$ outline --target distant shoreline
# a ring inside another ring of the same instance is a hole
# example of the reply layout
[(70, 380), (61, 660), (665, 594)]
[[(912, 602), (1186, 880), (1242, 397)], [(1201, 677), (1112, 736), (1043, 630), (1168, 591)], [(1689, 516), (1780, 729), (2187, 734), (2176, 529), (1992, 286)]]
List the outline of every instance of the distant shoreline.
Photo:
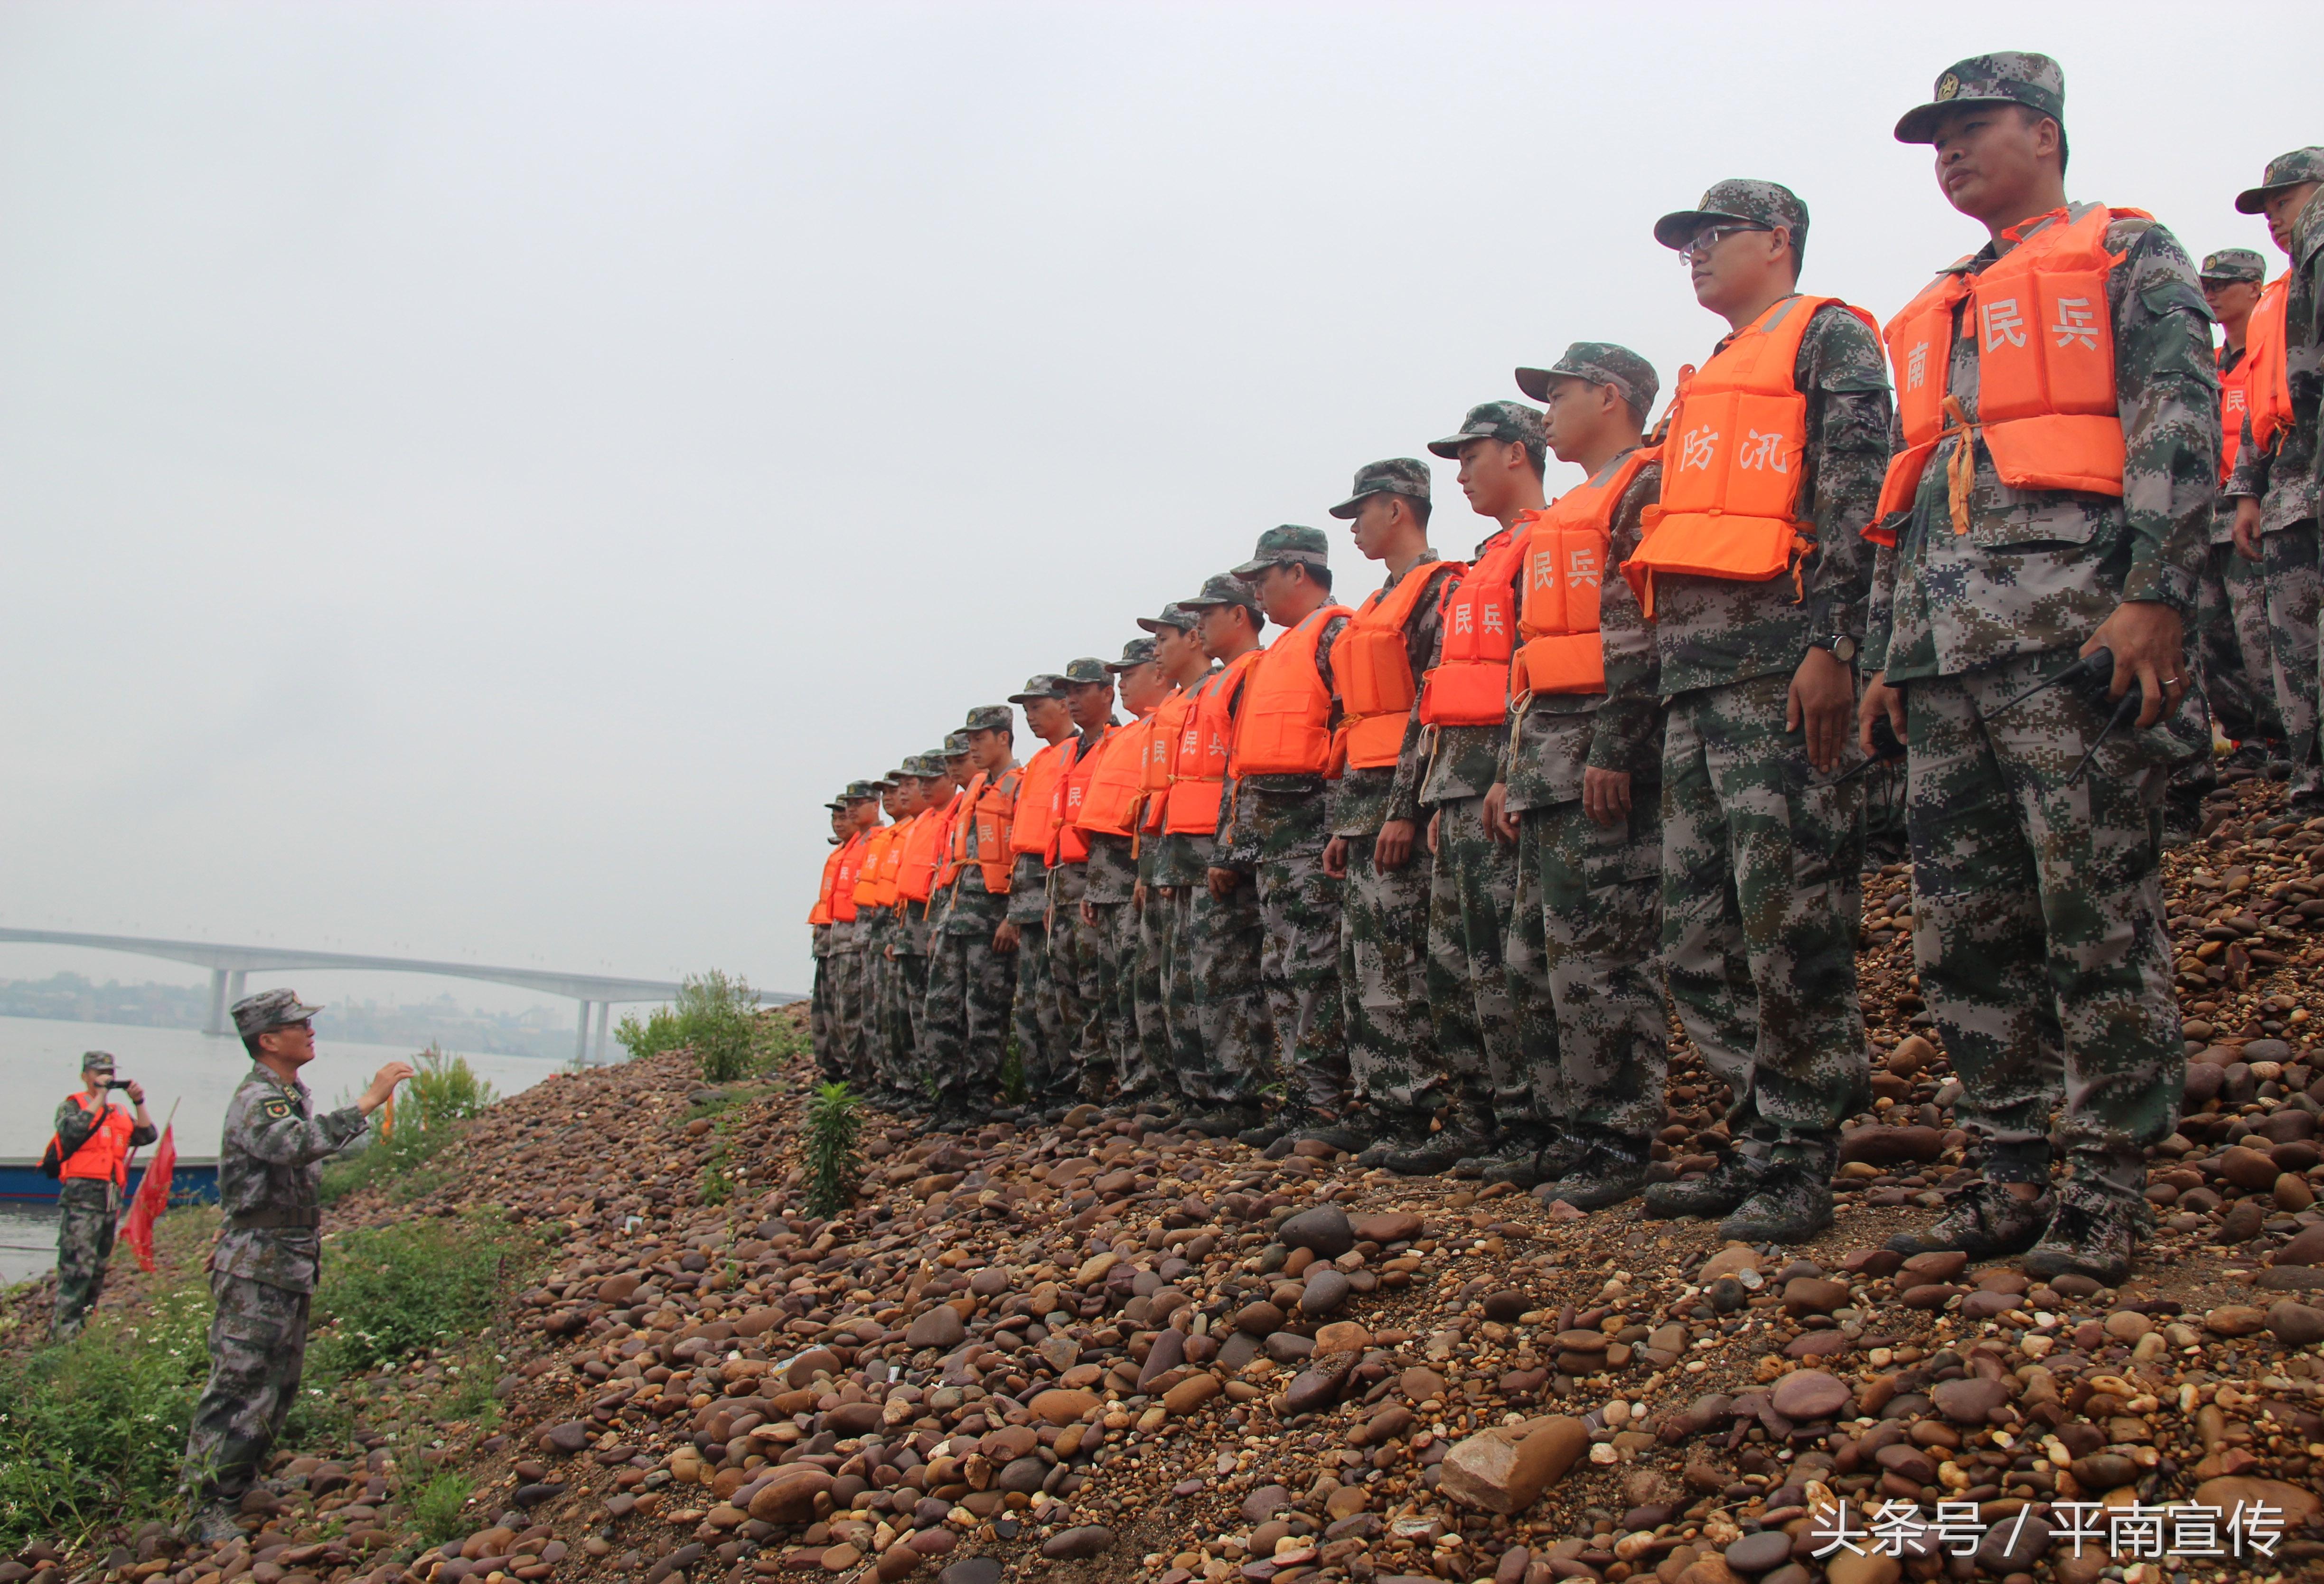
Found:
[[(121, 1022), (104, 1018), (79, 1016), (68, 1016), (0, 1011), (0, 1020), (75, 1024), (94, 1027), (161, 1030), (181, 1033), (203, 1033), (199, 1024)], [(558, 1065), (568, 1058), (465, 1044), (441, 1046), (448, 1054), (482, 1055)], [(395, 1045), (412, 1042), (344, 1036), (345, 1042), (369, 1045)], [(323, 1034), (324, 1043), (331, 1042), (327, 1030)], [(221, 1035), (220, 1040), (229, 1040), (232, 1036)]]

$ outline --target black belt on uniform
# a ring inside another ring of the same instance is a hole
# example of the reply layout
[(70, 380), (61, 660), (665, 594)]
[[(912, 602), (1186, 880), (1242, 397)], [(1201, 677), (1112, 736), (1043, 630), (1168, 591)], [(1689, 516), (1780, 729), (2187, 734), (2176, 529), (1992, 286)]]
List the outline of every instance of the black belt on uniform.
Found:
[(319, 1226), (319, 1209), (309, 1208), (301, 1209), (265, 1209), (231, 1215), (228, 1225), (235, 1230), (271, 1229), (317, 1229)]

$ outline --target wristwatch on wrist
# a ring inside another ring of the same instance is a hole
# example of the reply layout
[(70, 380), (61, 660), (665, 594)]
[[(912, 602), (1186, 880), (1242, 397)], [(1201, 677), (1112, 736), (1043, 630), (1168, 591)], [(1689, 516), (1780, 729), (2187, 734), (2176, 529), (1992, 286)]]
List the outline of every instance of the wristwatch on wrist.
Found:
[(1844, 664), (1855, 661), (1859, 646), (1851, 635), (1842, 634), (1828, 638), (1811, 639), (1811, 646), (1825, 649)]

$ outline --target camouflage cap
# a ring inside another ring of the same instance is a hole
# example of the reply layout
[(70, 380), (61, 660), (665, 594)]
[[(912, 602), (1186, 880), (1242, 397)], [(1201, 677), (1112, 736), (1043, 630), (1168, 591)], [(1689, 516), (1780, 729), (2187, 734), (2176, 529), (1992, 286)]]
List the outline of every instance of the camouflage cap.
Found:
[(2282, 154), (2269, 162), (2261, 185), (2239, 193), (2234, 205), (2239, 213), (2261, 214), (2271, 198), (2283, 189), (2312, 181), (2324, 181), (2324, 146), (2309, 146)]
[(102, 1051), (89, 1051), (85, 1052), (81, 1060), (80, 1070), (83, 1073), (102, 1071), (109, 1074), (115, 1070), (115, 1059), (112, 1053)]
[(965, 728), (969, 730), (1013, 730), (1014, 718), (1012, 711), (1005, 705), (974, 707), (966, 713)]
[(930, 754), (919, 754), (908, 756), (903, 762), (903, 773), (919, 779), (929, 779), (942, 776), (946, 773), (942, 755)]
[(1259, 534), (1252, 559), (1231, 570), (1232, 575), (1240, 578), (1253, 578), (1277, 565), (1302, 564), (1328, 569), (1328, 539), (1322, 530), (1302, 525), (1284, 524), (1266, 531)]
[(1332, 516), (1348, 520), (1359, 514), (1364, 499), (1378, 494), (1394, 494), (1424, 502), (1431, 500), (1431, 474), (1426, 464), (1415, 458), (1395, 458), (1366, 464), (1356, 471), (1349, 499), (1328, 509)]
[(909, 773), (899, 768), (890, 772), (881, 777), (881, 783), (884, 790), (891, 792), (898, 789)]
[(826, 809), (835, 812), (843, 811), (849, 806), (844, 793), (823, 804)]
[(1206, 579), (1197, 596), (1178, 602), (1182, 607), (1198, 613), (1204, 608), (1231, 605), (1241, 606), (1257, 617), (1260, 615), (1255, 596), (1249, 586), (1233, 573), (1220, 573)]
[(1155, 662), (1157, 657), (1155, 641), (1150, 636), (1131, 640), (1124, 645), (1120, 660), (1115, 662), (1108, 662), (1106, 670), (1113, 674), (1126, 672), (1137, 666)]
[(2241, 282), (2260, 283), (2265, 278), (2265, 261), (2258, 252), (2246, 248), (2226, 248), (2204, 256), (2199, 273), (2199, 278), (2207, 282), (2237, 283)]
[(944, 739), (942, 753), (947, 758), (964, 756), (971, 753), (967, 730), (961, 729), (947, 733)]
[(1038, 673), (1028, 680), (1022, 691), (1008, 696), (1011, 704), (1023, 705), (1042, 699), (1063, 699), (1065, 696), (1065, 678), (1055, 673)]
[(1111, 677), (1104, 662), (1095, 657), (1080, 657), (1069, 662), (1063, 681), (1069, 685), (1084, 685), (1109, 682)]
[(1557, 361), (1546, 368), (1521, 367), (1515, 371), (1516, 383), (1529, 396), (1546, 403), (1553, 379), (1564, 375), (1596, 384), (1613, 384), (1641, 417), (1650, 409), (1660, 386), (1658, 377), (1651, 365), (1642, 357), (1618, 344), (1582, 342), (1572, 344)]
[(1537, 448), (1545, 444), (1544, 415), (1537, 410), (1516, 402), (1499, 401), (1480, 403), (1470, 409), (1458, 433), (1428, 443), (1427, 449), (1434, 456), (1457, 459), (1462, 446), (1480, 438)]
[(1655, 222), (1653, 235), (1661, 245), (1675, 250), (1687, 246), (1707, 224), (1725, 220), (1787, 230), (1795, 253), (1803, 253), (1810, 218), (1806, 206), (1791, 190), (1773, 181), (1732, 178), (1712, 184), (1695, 208), (1665, 215)]
[(1195, 616), (1180, 602), (1171, 602), (1164, 606), (1159, 616), (1152, 618), (1137, 618), (1136, 625), (1150, 634), (1158, 634), (1166, 626), (1183, 633), (1192, 633), (1196, 623)]
[(249, 996), (233, 1004), (232, 1014), (238, 1035), (246, 1039), (267, 1032), (304, 1023), (323, 1010), (323, 1006), (303, 1005), (291, 989), (274, 989)]
[(877, 783), (869, 781), (858, 780), (850, 783), (842, 793), (843, 798), (854, 801), (858, 801), (874, 799), (879, 795)]
[(1933, 143), (1939, 124), (1952, 110), (1969, 105), (2016, 104), (2063, 124), (2065, 91), (2062, 70), (2055, 60), (2043, 54), (2022, 51), (1999, 51), (1962, 60), (1943, 71), (1934, 84), (1932, 102), (1909, 109), (1895, 126), (1895, 137), (1903, 144)]

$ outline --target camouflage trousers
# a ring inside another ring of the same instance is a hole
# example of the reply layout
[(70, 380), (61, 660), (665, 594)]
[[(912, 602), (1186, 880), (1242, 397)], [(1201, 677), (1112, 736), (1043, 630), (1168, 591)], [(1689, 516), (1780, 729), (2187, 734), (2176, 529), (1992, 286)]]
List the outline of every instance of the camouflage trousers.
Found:
[[(1130, 920), (1131, 911), (1127, 902), (1086, 902), (1075, 905), (1076, 925), (1083, 938), (1076, 953), (1082, 973), (1080, 999), (1084, 1009), (1084, 1025), (1078, 1043), (1082, 1057), (1081, 1093), (1085, 1099), (1103, 1099), (1108, 1083), (1128, 1068), (1136, 1039), (1128, 972), (1134, 935), (1125, 940), (1125, 920)], [(1082, 920), (1078, 915), (1086, 905), (1096, 922)]]
[(1169, 1045), (1167, 1073), (1171, 1088), (1184, 1099), (1194, 1101), (1204, 1099), (1192, 1086), (1189, 1076), (1202, 1062), (1199, 1005), (1195, 996), (1187, 934), (1195, 886), (1157, 887), (1155, 894), (1160, 916), (1158, 959), (1166, 1030)]
[(99, 1297), (115, 1237), (118, 1202), (110, 1181), (72, 1179), (60, 1183), (56, 1298), (51, 1334), (60, 1339), (77, 1333)]
[(1356, 1099), (1377, 1111), (1437, 1111), (1446, 1101), (1446, 1076), (1436, 1058), (1427, 987), (1430, 867), (1425, 851), (1413, 854), (1398, 870), (1380, 871), (1372, 861), (1373, 836), (1350, 837), (1340, 941), (1340, 970), (1351, 1082)]
[(928, 979), (928, 958), (925, 952), (907, 949), (908, 942), (900, 939), (890, 966), (895, 992), (891, 1004), (888, 1042), (895, 1061), (893, 1088), (918, 1098), (926, 1098), (925, 1079), (930, 1070), (922, 1047), (920, 1025), (924, 1016)]
[[(1101, 1099), (1113, 1071), (1110, 1026), (1114, 987), (1113, 967), (1109, 949), (1110, 903), (1093, 904), (1099, 922), (1093, 925), (1081, 918), (1081, 900), (1058, 900), (1050, 926), (1054, 971), (1059, 974), (1061, 1014), (1068, 1018), (1062, 1029), (1065, 1042), (1066, 1067), (1058, 1079), (1057, 1098)], [(1073, 977), (1069, 987), (1062, 977), (1069, 968)]]
[(208, 1332), (209, 1376), (190, 1419), (183, 1478), (190, 1506), (197, 1509), (213, 1500), (236, 1504), (252, 1487), (281, 1431), (299, 1390), (306, 1348), (310, 1294), (215, 1271), (209, 1275), (215, 1307)]
[(909, 1049), (899, 1049), (894, 1042), (902, 988), (895, 960), (889, 953), (898, 936), (894, 921), (883, 912), (866, 928), (859, 919), (864, 974), (862, 1021), (864, 1024), (863, 1063), (854, 1077), (859, 1088), (897, 1091), (904, 1086)]
[(2264, 582), (2271, 686), (2292, 768), (2290, 789), (2293, 797), (2314, 797), (2319, 790), (2318, 755), (2319, 590), (2324, 590), (2324, 576), (2319, 576), (2318, 523), (2310, 519), (2263, 535), (2261, 573)]
[(1254, 881), (1244, 875), (1224, 902), (1213, 896), (1205, 884), (1183, 888), (1180, 935), (1192, 1006), (1194, 1039), (1180, 1043), (1176, 1051), (1181, 1086), (1190, 1101), (1210, 1107), (1258, 1102), (1267, 1081), (1275, 1037), (1261, 976), (1264, 929)]
[(926, 997), (921, 1015), (920, 1053), (924, 1072), (934, 1076), (941, 1102), (955, 1105), (991, 1105), (998, 1090), (1001, 1069), (1010, 1028), (1017, 954), (994, 951), (990, 930), (970, 933), (938, 933), (931, 936)]
[(830, 1059), (830, 959), (827, 954), (819, 954), (815, 958), (810, 998), (809, 1019), (810, 1047), (819, 1069), (826, 1068)]
[(2283, 734), (2274, 699), (2264, 573), (2260, 565), (2238, 555), (2230, 542), (2209, 546), (2198, 586), (2195, 631), (2189, 647), (2200, 672), (2203, 693), (2222, 735), (2235, 740), (2280, 740)]
[(824, 1070), (827, 1079), (853, 1081), (861, 1069), (860, 1054), (863, 1047), (863, 1027), (865, 958), (861, 943), (855, 940), (852, 924), (847, 938), (836, 940), (831, 956), (827, 959), (829, 977), (830, 1061)]
[(1046, 935), (1057, 1021), (1057, 1042), (1049, 1097), (1057, 1101), (1076, 1097), (1088, 1060), (1084, 1043), (1089, 1010), (1084, 1000), (1084, 969), (1083, 957), (1089, 945), (1088, 934), (1079, 919), (1079, 896), (1056, 895), (1048, 918)]
[(1868, 1051), (1857, 991), (1855, 945), (1860, 920), (1862, 834), (1861, 783), (1834, 783), (1858, 756), (1852, 747), (1831, 777), (1812, 771), (1801, 734), (1784, 731), (1790, 676), (1778, 674), (1678, 695), (1669, 711), (1664, 757), (1662, 872), (1663, 946), (1671, 1001), (1695, 1048), (1736, 1096), (1732, 1131), (1770, 1143), (1824, 1139), (1868, 1098)]
[(1067, 1068), (1059, 1029), (1059, 1005), (1053, 977), (1047, 928), (1043, 922), (1018, 921), (1019, 944), (1011, 1021), (1024, 1087), (1028, 1097), (1042, 1098), (1065, 1092)]
[(2058, 654), (2023, 657), (1964, 676), (1913, 681), (1907, 687), (1914, 955), (1923, 991), (1965, 1093), (1955, 1109), (1962, 1125), (1994, 1146), (1988, 1176), (2046, 1181), (2052, 1108), (2063, 1090), (2062, 1135), (2079, 1171), (2136, 1195), (2145, 1188), (2144, 1150), (2172, 1130), (2185, 1064), (2159, 879), (2162, 798), (2174, 751), (2163, 729), (2109, 738), (2090, 772), (2072, 788), (2064, 780), (2107, 721), (2107, 712), (2085, 694), (2060, 687), (1997, 716), (1995, 708), (2061, 664)]
[(1436, 809), (1437, 836), (1430, 878), (1426, 986), (1437, 1059), (1481, 1125), (1517, 1121), (1530, 1116), (1532, 1083), (1526, 1072), (1502, 957), (1516, 893), (1515, 848), (1494, 840), (1483, 825), (1481, 795), (1446, 802)]
[(1324, 872), (1322, 856), (1330, 838), (1326, 800), (1321, 792), (1298, 797), (1247, 792), (1255, 801), (1250, 820), (1259, 848), (1255, 879), (1263, 932), (1260, 970), (1274, 1029), (1277, 1067), (1287, 1104), (1338, 1116), (1347, 1109), (1350, 1082), (1340, 965), (1343, 881)]
[(1129, 956), (1131, 1017), (1136, 1035), (1133, 1058), (1120, 1071), (1120, 1092), (1133, 1098), (1169, 1098), (1176, 1088), (1163, 978), (1169, 907), (1151, 886), (1144, 888), (1144, 900), (1128, 909), (1131, 921)]
[(1662, 825), (1655, 788), (1647, 785), (1622, 823), (1603, 828), (1587, 817), (1579, 800), (1525, 810), (1519, 817), (1517, 894), (1505, 962), (1528, 1061), (1536, 1076), (1536, 1119), (1563, 1131), (1646, 1140), (1662, 1125), (1668, 1051), (1664, 986), (1660, 968)]

